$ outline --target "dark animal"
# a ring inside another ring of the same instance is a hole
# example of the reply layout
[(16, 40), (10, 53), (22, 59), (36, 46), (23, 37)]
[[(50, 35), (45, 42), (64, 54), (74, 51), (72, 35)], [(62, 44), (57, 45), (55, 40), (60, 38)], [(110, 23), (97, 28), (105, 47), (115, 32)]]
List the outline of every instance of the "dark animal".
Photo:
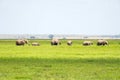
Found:
[(17, 46), (19, 46), (23, 45), (28, 44), (28, 40), (17, 40), (16, 43)]
[(103, 45), (108, 45), (108, 41), (101, 39), (102, 40), (98, 40), (97, 44), (98, 46), (102, 45), (105, 46)]
[(51, 44), (52, 45), (59, 45), (57, 44), (61, 45), (61, 41), (60, 43), (59, 39), (52, 39)]
[(36, 42), (34, 42), (33, 41), (32, 46), (40, 46), (40, 44)]
[(89, 41), (84, 41), (83, 44), (84, 46), (93, 45), (93, 42)]
[(70, 39), (68, 42), (67, 40), (67, 45), (71, 46), (72, 45), (72, 41)]

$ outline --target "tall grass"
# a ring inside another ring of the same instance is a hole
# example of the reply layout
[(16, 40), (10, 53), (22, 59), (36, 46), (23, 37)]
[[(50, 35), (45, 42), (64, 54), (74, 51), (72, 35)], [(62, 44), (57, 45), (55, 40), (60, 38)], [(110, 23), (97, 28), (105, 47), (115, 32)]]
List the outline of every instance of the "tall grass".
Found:
[(23, 46), (16, 46), (15, 44), (15, 40), (0, 40), (0, 80), (119, 80), (120, 78), (120, 40), (107, 40), (109, 41), (109, 45), (105, 46), (97, 46), (96, 43), (97, 40), (92, 40), (94, 43), (94, 45), (88, 46), (82, 46), (82, 42), (85, 40), (73, 40), (73, 45), (71, 46), (67, 46), (66, 44), (66, 40), (62, 40), (62, 45), (56, 46), (51, 46), (50, 44), (50, 40), (30, 40), (30, 43), (35, 42), (39, 42), (40, 44), (40, 46), (31, 46), (27, 45)]

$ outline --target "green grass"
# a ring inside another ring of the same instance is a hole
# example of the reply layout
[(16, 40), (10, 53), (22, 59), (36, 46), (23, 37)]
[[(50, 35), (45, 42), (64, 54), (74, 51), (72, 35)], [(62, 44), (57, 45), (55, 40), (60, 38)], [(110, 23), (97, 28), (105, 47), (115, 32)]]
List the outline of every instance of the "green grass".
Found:
[(98, 40), (92, 40), (94, 43), (94, 45), (90, 46), (82, 46), (82, 44), (83, 40), (73, 40), (73, 45), (71, 46), (67, 46), (66, 44), (66, 40), (62, 40), (62, 45), (56, 46), (51, 46), (50, 44), (50, 40), (30, 40), (30, 42), (39, 42), (40, 44), (40, 46), (27, 46), (29, 45), (21, 46), (16, 46), (15, 44), (15, 40), (0, 40), (0, 80), (120, 80), (120, 40), (107, 40), (109, 41), (109, 45), (107, 46), (96, 46), (96, 41)]

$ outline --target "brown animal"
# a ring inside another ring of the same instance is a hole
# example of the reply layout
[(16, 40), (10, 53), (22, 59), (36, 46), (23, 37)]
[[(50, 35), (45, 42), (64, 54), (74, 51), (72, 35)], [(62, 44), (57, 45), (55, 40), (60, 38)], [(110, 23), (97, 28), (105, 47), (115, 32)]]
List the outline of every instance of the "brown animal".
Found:
[(93, 42), (89, 41), (84, 41), (83, 44), (84, 46), (93, 45)]
[(24, 40), (20, 39), (22, 40), (17, 40), (16, 43), (17, 46), (24, 45), (24, 44), (28, 44), (28, 40)]
[(52, 39), (51, 44), (52, 45), (59, 45), (57, 44), (61, 45), (61, 41), (60, 43), (59, 39)]
[(33, 41), (32, 46), (40, 46), (40, 44), (36, 42), (34, 42)]
[(108, 45), (108, 41), (106, 40), (100, 39), (102, 40), (98, 40), (97, 44), (98, 46), (102, 45), (105, 46), (103, 45)]
[(71, 46), (72, 45), (72, 41), (70, 39), (68, 42), (67, 40), (67, 45)]

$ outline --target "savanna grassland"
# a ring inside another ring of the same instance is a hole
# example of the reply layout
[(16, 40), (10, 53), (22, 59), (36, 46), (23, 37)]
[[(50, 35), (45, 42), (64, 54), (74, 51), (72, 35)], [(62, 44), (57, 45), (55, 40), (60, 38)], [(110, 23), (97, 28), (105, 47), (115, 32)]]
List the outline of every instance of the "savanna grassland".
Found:
[(29, 43), (36, 42), (40, 43), (40, 46), (33, 46), (29, 45), (21, 46), (16, 46), (15, 44), (15, 40), (0, 40), (0, 80), (120, 80), (120, 40), (108, 40), (109, 44), (110, 45), (104, 46), (97, 46), (96, 44), (97, 40), (91, 40), (95, 43), (93, 45), (89, 46), (83, 46), (82, 43), (85, 40), (73, 40), (73, 45), (71, 46), (66, 45), (66, 40), (61, 40), (62, 44), (57, 46), (51, 46), (50, 44), (50, 40), (28, 40), (31, 42)]

